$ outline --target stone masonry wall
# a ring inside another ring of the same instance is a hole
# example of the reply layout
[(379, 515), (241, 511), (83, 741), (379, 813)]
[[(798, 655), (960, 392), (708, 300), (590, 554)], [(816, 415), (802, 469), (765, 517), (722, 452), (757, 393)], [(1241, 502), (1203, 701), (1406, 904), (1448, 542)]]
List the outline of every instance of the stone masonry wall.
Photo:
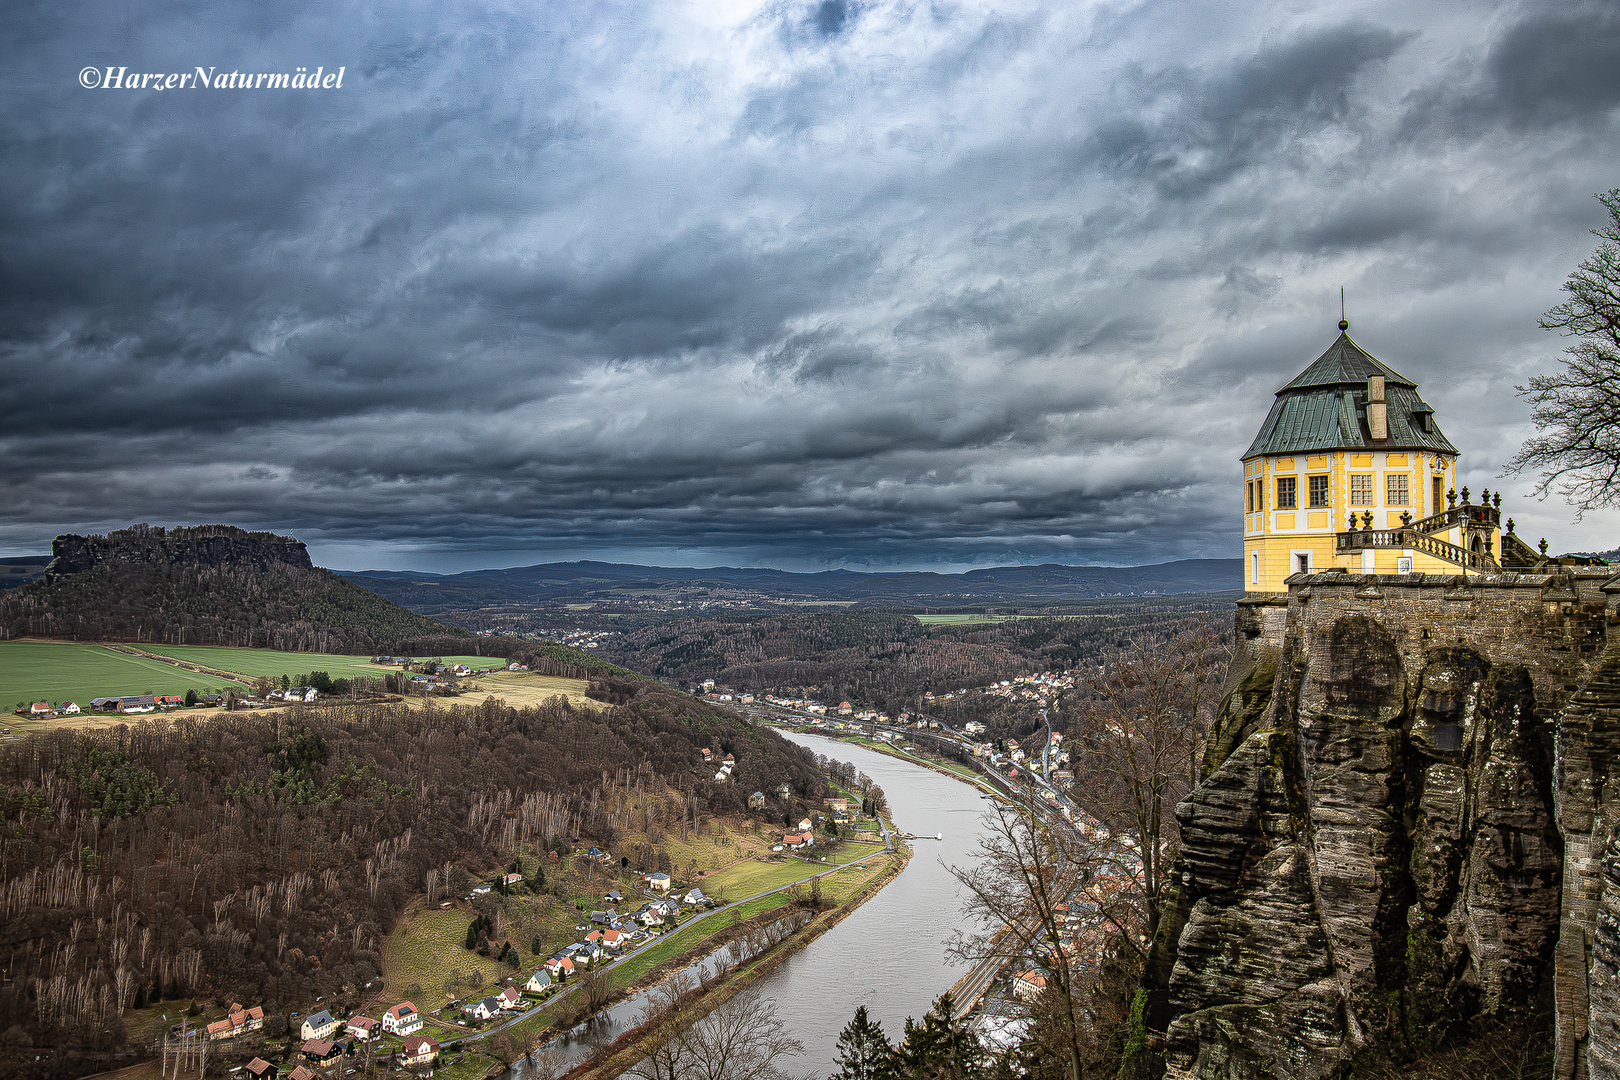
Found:
[(1238, 640), (1199, 788), (1177, 808), (1183, 842), (1177, 882), (1145, 975), (1148, 1026), (1162, 1035), (1167, 1078), (1246, 1080), (1346, 1077), (1357, 1060), (1416, 1058), (1462, 1036), (1475, 1022), (1510, 1017), (1554, 986), (1559, 1080), (1620, 1076), (1620, 1037), (1613, 1007), (1620, 994), (1620, 853), (1604, 785), (1620, 728), (1620, 633), (1608, 650), (1620, 587), (1606, 570), (1582, 570), (1551, 575), (1441, 576), (1295, 575), (1288, 593), (1242, 601), (1236, 618)]

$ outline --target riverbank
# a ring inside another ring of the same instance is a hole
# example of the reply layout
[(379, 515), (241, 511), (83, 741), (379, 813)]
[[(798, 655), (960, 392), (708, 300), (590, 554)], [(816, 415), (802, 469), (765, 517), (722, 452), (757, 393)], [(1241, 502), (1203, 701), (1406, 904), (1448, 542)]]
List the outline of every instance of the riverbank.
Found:
[[(899, 845), (891, 868), (867, 882), (857, 894), (825, 912), (818, 912), (810, 923), (759, 955), (744, 962), (706, 986), (701, 986), (681, 1000), (674, 1010), (649, 1023), (625, 1032), (590, 1060), (561, 1075), (557, 1080), (610, 1080), (621, 1075), (669, 1037), (698, 1020), (775, 971), (784, 962), (841, 922), (901, 873), (909, 863), (912, 853), (910, 847)], [(705, 954), (726, 943), (722, 940), (693, 953)]]

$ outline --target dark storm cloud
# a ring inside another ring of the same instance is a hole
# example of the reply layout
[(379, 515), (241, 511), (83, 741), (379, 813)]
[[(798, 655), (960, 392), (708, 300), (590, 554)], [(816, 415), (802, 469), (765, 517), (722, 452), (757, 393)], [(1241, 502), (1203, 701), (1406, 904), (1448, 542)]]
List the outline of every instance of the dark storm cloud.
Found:
[[(1598, 222), (1591, 192), (1619, 184), (1620, 23), (1609, 6), (1478, 5), (1447, 14), (1368, 2), (1285, 13), (1192, 3), (949, 5), (773, 3), (732, 11), (709, 5), (427, 5), (387, 8), (279, 2), (238, 9), (84, 3), (19, 12), (1, 49), (10, 73), (0, 170), (0, 543), (36, 551), (58, 530), (217, 520), (294, 531), (331, 562), (439, 566), (582, 557), (791, 565), (947, 565), (1038, 560), (1133, 562), (1234, 552), (1237, 461), (1278, 387), (1330, 342), (1344, 284), (1359, 341), (1422, 385), (1479, 487), (1524, 436), (1525, 410), (1506, 390), (1557, 351), (1533, 327)], [(84, 64), (164, 71), (347, 67), (343, 92), (85, 91), (74, 82)], [(1531, 506), (1518, 520), (1555, 533), (1561, 509)]]

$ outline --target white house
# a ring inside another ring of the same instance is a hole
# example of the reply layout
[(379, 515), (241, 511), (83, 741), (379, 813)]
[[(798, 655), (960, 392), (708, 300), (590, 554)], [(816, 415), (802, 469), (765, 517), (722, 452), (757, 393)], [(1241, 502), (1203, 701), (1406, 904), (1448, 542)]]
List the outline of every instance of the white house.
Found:
[(498, 1015), (501, 1010), (501, 1003), (498, 998), (491, 996), (463, 1008), (464, 1012), (482, 1020), (489, 1020)]
[(670, 875), (662, 872), (657, 872), (648, 876), (647, 883), (650, 890), (667, 894), (672, 884)]
[(514, 1010), (522, 1008), (523, 1003), (520, 991), (513, 987), (506, 987), (497, 997), (503, 1010)]
[(543, 969), (535, 971), (525, 985), (527, 991), (535, 993), (541, 993), (553, 987), (553, 980), (550, 974)]
[(419, 1065), (428, 1064), (438, 1054), (440, 1047), (434, 1040), (425, 1036), (415, 1036), (405, 1040), (399, 1059), (403, 1065)]
[(423, 1026), (423, 1018), (414, 1003), (405, 1001), (389, 1009), (382, 1016), (383, 1031), (402, 1036), (413, 1034)]
[(358, 1015), (349, 1019), (345, 1026), (346, 1033), (360, 1041), (368, 1041), (374, 1038), (379, 1034), (380, 1024), (378, 1020)]
[(339, 1028), (339, 1022), (335, 1019), (324, 1009), (305, 1018), (300, 1027), (300, 1035), (305, 1040), (326, 1040)]
[(1046, 979), (1039, 971), (1027, 970), (1018, 974), (1013, 981), (1013, 991), (1016, 996), (1026, 1001), (1032, 1001), (1039, 997), (1046, 987)]

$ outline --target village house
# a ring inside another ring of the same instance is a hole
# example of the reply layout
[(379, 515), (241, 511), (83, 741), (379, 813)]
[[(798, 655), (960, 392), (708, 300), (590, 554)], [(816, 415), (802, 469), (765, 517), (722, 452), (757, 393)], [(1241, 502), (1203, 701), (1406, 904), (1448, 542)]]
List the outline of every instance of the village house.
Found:
[(379, 1036), (381, 1026), (379, 1020), (357, 1015), (349, 1019), (346, 1024), (345, 1029), (348, 1034), (360, 1041), (369, 1041)]
[(256, 1056), (244, 1068), (244, 1074), (251, 1080), (275, 1080), (279, 1071), (275, 1065)]
[(387, 1010), (382, 1016), (382, 1028), (384, 1032), (402, 1036), (413, 1034), (423, 1026), (423, 1019), (413, 1002), (405, 1001)]
[(505, 987), (497, 997), (502, 1009), (510, 1011), (522, 1008), (523, 1004), (520, 990), (513, 987)]
[(610, 929), (602, 933), (602, 945), (608, 949), (617, 950), (624, 944), (625, 936), (620, 930), (614, 929)]
[(516, 885), (520, 885), (524, 880), (522, 874), (514, 872), (504, 875), (500, 880), (500, 884), (506, 888), (510, 888)]
[(330, 1062), (342, 1055), (342, 1049), (335, 1043), (327, 1040), (317, 1039), (309, 1039), (304, 1042), (300, 1049), (301, 1054), (306, 1062), (321, 1066)]
[(1038, 998), (1046, 986), (1046, 979), (1039, 971), (1027, 970), (1018, 974), (1013, 981), (1013, 991), (1016, 996), (1025, 1001), (1032, 1001)]
[(244, 1009), (238, 1004), (233, 1004), (229, 1017), (234, 1027), (242, 1034), (249, 1033), (263, 1029), (264, 1024), (264, 1012), (261, 1006)]
[(440, 1048), (438, 1043), (426, 1036), (413, 1036), (405, 1040), (398, 1059), (402, 1065), (417, 1066), (430, 1063), (438, 1053)]
[(496, 997), (490, 996), (462, 1007), (462, 1012), (479, 1020), (487, 1021), (497, 1016), (501, 1010), (501, 1003)]
[(532, 993), (543, 993), (547, 991), (554, 985), (551, 975), (545, 969), (534, 971), (525, 985), (525, 990)]
[(319, 1041), (327, 1039), (337, 1030), (339, 1023), (325, 1010), (321, 1010), (305, 1018), (300, 1027), (300, 1037), (306, 1041), (311, 1040)]
[(656, 872), (646, 877), (647, 886), (651, 891), (665, 893), (669, 891), (672, 883), (670, 875), (662, 872)]
[(553, 978), (559, 981), (566, 979), (574, 971), (573, 961), (567, 957), (554, 956), (547, 959), (543, 965)]
[(244, 1010), (240, 1003), (232, 1003), (226, 1018), (208, 1025), (206, 1030), (207, 1038), (216, 1041), (240, 1036), (263, 1029), (264, 1017), (262, 1006)]
[(698, 905), (703, 903), (706, 898), (700, 888), (694, 888), (681, 898), (681, 902), (690, 905)]
[(304, 1065), (298, 1065), (288, 1075), (287, 1080), (318, 1080), (317, 1075)]

